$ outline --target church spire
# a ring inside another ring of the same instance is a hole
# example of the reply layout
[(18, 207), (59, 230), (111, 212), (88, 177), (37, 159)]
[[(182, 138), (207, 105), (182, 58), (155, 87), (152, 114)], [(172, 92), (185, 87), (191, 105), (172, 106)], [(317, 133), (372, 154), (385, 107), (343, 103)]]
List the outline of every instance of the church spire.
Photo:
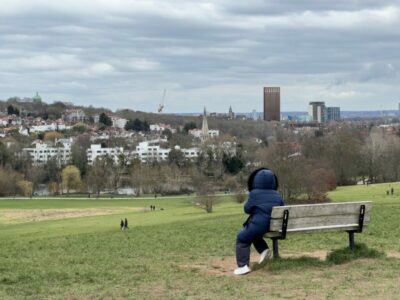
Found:
[(229, 107), (228, 119), (232, 119), (231, 120), (235, 118), (235, 115), (233, 111), (232, 106)]
[(209, 131), (207, 117), (206, 107), (204, 107), (203, 119), (202, 126), (202, 141), (204, 141), (208, 139), (209, 135)]

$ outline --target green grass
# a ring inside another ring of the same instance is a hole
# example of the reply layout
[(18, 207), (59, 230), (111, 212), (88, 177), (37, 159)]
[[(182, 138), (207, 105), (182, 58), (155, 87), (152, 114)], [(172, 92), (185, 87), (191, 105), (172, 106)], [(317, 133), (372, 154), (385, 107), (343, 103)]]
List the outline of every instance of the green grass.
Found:
[[(372, 201), (377, 204), (400, 204), (400, 183), (388, 183), (386, 184), (377, 184), (366, 186), (367, 185), (362, 185), (347, 187), (339, 187), (333, 192), (329, 194), (330, 198), (336, 201), (346, 202), (353, 201)], [(390, 190), (393, 186), (394, 190), (394, 195), (387, 195), (386, 191)]]
[[(340, 188), (329, 195), (333, 201), (348, 201), (369, 200), (373, 201), (372, 223), (364, 233), (356, 235), (357, 250), (353, 253), (347, 250), (347, 234), (341, 233), (288, 235), (288, 239), (280, 243), (281, 253), (298, 253), (299, 257), (285, 258), (269, 262), (264, 266), (248, 276), (237, 278), (230, 275), (235, 266), (233, 258), (235, 237), (245, 217), (242, 206), (232, 201), (231, 197), (222, 197), (213, 214), (207, 214), (192, 204), (192, 198), (122, 199), (32, 199), (0, 200), (0, 299), (208, 299), (273, 299), (277, 298), (296, 299), (340, 299), (347, 298), (394, 299), (398, 296), (397, 287), (399, 280), (400, 259), (384, 255), (400, 253), (400, 196), (387, 197), (385, 192), (389, 184)], [(146, 207), (151, 205), (164, 209), (153, 212), (131, 211), (110, 215), (18, 223), (9, 222), (1, 216), (4, 209), (24, 209), (113, 208)], [(306, 254), (316, 251), (330, 251), (326, 262)], [(126, 216), (130, 222), (130, 229), (121, 233), (119, 229), (119, 220)], [(391, 185), (400, 191), (400, 183)]]
[(360, 259), (366, 259), (383, 258), (385, 257), (385, 253), (368, 247), (364, 244), (356, 244), (354, 249), (352, 250), (347, 247), (339, 249), (333, 251), (328, 254), (326, 260), (322, 260), (318, 258), (313, 257), (303, 256), (295, 258), (285, 258), (275, 259), (271, 261), (268, 265), (268, 269), (273, 272), (292, 271), (294, 270), (299, 271), (303, 271), (309, 268), (320, 267), (328, 267), (333, 265), (337, 265), (351, 262)]
[(354, 249), (345, 248), (336, 250), (331, 252), (327, 257), (326, 262), (334, 264), (341, 264), (349, 262), (356, 259), (363, 258), (380, 258), (385, 257), (385, 253), (368, 247), (364, 244), (355, 245)]

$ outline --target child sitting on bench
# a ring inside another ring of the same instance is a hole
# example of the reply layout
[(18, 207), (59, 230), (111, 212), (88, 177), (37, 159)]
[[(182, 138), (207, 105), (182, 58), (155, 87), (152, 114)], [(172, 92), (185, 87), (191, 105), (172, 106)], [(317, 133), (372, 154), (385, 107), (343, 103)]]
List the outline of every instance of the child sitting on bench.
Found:
[(272, 208), (275, 206), (283, 206), (284, 202), (279, 192), (277, 192), (278, 186), (278, 178), (270, 169), (262, 168), (254, 171), (249, 177), (248, 182), (249, 198), (244, 207), (244, 212), (250, 215), (246, 222), (243, 224), (243, 228), (237, 236), (236, 245), (236, 258), (238, 267), (234, 272), (235, 275), (243, 275), (250, 272), (250, 249), (252, 243), (260, 255), (259, 264), (263, 263), (271, 254), (267, 244), (263, 238), (264, 234), (269, 230)]

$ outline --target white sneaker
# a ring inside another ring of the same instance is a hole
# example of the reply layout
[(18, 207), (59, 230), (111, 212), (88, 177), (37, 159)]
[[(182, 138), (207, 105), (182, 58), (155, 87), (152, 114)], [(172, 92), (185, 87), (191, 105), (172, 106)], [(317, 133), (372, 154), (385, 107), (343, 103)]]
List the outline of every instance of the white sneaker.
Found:
[(246, 265), (243, 267), (237, 267), (239, 268), (235, 269), (234, 274), (237, 275), (244, 275), (249, 273), (250, 271), (251, 273), (251, 269)]
[(268, 249), (267, 249), (260, 254), (259, 264), (261, 264), (271, 256), (271, 251)]

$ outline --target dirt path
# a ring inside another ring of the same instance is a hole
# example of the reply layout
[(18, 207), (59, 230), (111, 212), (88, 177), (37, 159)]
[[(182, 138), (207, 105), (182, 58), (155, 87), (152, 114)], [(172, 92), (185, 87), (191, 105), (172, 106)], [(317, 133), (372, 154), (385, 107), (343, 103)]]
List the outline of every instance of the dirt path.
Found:
[[(236, 266), (236, 260), (234, 256), (230, 256), (232, 257), (213, 258), (208, 261), (193, 264), (189, 265), (181, 265), (180, 268), (187, 270), (197, 271), (204, 273), (212, 274), (216, 276), (225, 276), (236, 277), (233, 275), (233, 271)], [(330, 251), (318, 250), (320, 251), (308, 252), (282, 252), (281, 255), (282, 258), (294, 258), (307, 257), (316, 258), (322, 261), (325, 261)], [(252, 254), (250, 264), (252, 269), (257, 266), (258, 254)], [(387, 253), (387, 257), (392, 258), (396, 258), (400, 259), (400, 252), (391, 251)], [(257, 270), (253, 272), (248, 276), (253, 276), (257, 274)]]
[[(214, 258), (204, 262), (196, 264), (186, 265), (181, 265), (180, 267), (187, 270), (191, 270), (196, 271), (203, 272), (217, 276), (230, 276), (234, 277), (233, 271), (236, 266), (236, 258), (233, 256), (231, 257)], [(281, 258), (293, 258), (306, 256), (320, 259), (321, 260), (325, 260), (328, 254), (328, 251), (316, 251), (314, 252), (285, 252), (281, 253)], [(253, 266), (252, 269), (258, 265), (258, 254), (252, 254), (251, 259), (250, 265)], [(255, 274), (258, 272), (253, 272), (250, 274)]]
[(22, 223), (35, 221), (54, 220), (69, 218), (73, 218), (104, 215), (117, 214), (127, 212), (144, 211), (145, 208), (117, 207), (119, 208), (102, 208), (62, 209), (0, 209), (0, 219), (5, 223)]

